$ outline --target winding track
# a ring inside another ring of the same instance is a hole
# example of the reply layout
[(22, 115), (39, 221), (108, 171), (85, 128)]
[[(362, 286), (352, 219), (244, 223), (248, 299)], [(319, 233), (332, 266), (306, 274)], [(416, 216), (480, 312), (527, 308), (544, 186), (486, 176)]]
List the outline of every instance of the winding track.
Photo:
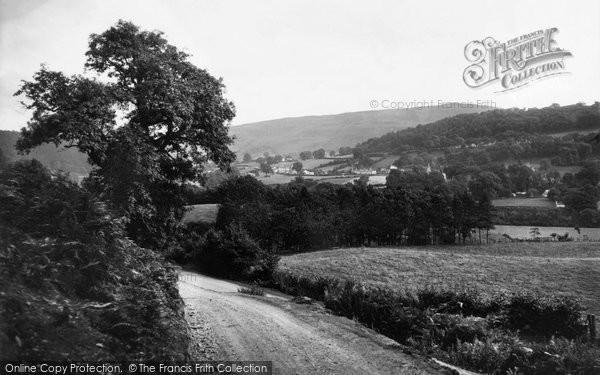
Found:
[(195, 334), (195, 347), (196, 359), (273, 361), (274, 374), (447, 374), (451, 372), (420, 356), (404, 352), (402, 347), (394, 341), (376, 333), (349, 319), (329, 314), (320, 305), (301, 305), (291, 302), (291, 297), (275, 292), (262, 297), (245, 295), (237, 292), (239, 285), (232, 282), (212, 278), (188, 271), (181, 271), (179, 289), (186, 305), (186, 316)]

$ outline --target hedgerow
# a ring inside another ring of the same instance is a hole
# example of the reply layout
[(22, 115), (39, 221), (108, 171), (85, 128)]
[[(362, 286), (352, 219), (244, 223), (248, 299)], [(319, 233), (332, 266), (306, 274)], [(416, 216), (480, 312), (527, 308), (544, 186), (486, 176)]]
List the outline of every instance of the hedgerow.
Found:
[(333, 278), (314, 278), (297, 275), (289, 271), (277, 270), (274, 275), (275, 284), (285, 292), (319, 299), (333, 312), (358, 321), (393, 339), (416, 348), (425, 353), (473, 370), (496, 374), (567, 374), (571, 373), (595, 374), (600, 372), (600, 348), (585, 339), (585, 327), (582, 317), (583, 308), (574, 298), (551, 297), (528, 293), (502, 294), (488, 296), (473, 290), (460, 291), (428, 288), (413, 293), (409, 293), (380, 288), (368, 288), (358, 282)]
[(173, 361), (186, 359), (189, 340), (186, 323), (183, 314), (183, 303), (177, 291), (175, 270), (164, 261), (161, 255), (138, 246), (124, 235), (124, 221), (112, 213), (103, 202), (87, 191), (69, 182), (65, 176), (53, 174), (36, 161), (23, 161), (16, 164), (0, 173), (0, 225), (2, 232), (0, 239), (0, 345), (0, 360), (84, 360), (89, 361), (156, 360)]

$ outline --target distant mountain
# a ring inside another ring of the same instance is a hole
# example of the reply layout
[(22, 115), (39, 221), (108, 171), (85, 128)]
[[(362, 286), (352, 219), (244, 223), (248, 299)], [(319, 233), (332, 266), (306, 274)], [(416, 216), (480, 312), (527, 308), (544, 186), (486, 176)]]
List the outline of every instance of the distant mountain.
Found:
[(52, 169), (68, 172), (74, 180), (78, 176), (85, 176), (91, 171), (91, 167), (87, 161), (87, 156), (73, 148), (66, 149), (62, 147), (57, 147), (52, 144), (45, 144), (36, 148), (26, 155), (19, 155), (15, 147), (16, 141), (20, 138), (20, 133), (16, 131), (10, 131), (0, 130), (0, 149), (9, 162), (24, 159), (36, 159), (46, 166)]
[[(336, 150), (343, 146), (353, 146), (360, 142), (392, 132), (436, 121), (447, 117), (465, 113), (478, 113), (489, 109), (481, 106), (477, 108), (431, 108), (400, 110), (379, 110), (345, 113), (333, 115), (311, 116), (278, 119), (247, 124), (231, 127), (230, 131), (236, 138), (233, 150), (241, 154), (248, 152), (255, 156), (268, 152), (272, 154), (294, 154), (308, 150), (312, 151), (322, 148), (328, 150)], [(0, 130), (0, 149), (9, 161), (24, 159), (37, 159), (49, 168), (68, 172), (74, 177), (88, 174), (91, 169), (86, 156), (73, 148), (67, 149), (49, 144), (39, 146), (27, 155), (19, 155), (14, 146), (21, 133), (15, 131)]]
[(422, 124), (430, 123), (447, 117), (465, 113), (477, 113), (491, 109), (486, 107), (462, 108), (456, 104), (455, 108), (441, 108), (436, 106), (422, 109), (378, 110), (345, 113), (333, 115), (311, 116), (277, 119), (230, 127), (230, 133), (236, 136), (236, 140), (233, 149), (240, 155), (247, 152), (254, 156), (267, 152), (274, 154), (290, 154), (308, 150), (312, 151), (322, 148), (326, 150), (336, 150), (343, 146), (352, 146), (374, 137), (379, 137), (389, 132), (396, 131)]

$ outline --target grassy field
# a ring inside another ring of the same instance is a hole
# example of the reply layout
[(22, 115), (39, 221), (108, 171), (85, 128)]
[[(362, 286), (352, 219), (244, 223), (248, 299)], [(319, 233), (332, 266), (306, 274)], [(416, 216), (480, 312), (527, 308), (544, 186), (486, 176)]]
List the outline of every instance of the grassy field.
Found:
[[(324, 182), (335, 184), (344, 184), (352, 181), (359, 177), (358, 175), (351, 175), (349, 176), (334, 176), (336, 177), (328, 176), (301, 176), (306, 180), (312, 180), (321, 182), (326, 183)], [(294, 180), (299, 176), (295, 175), (272, 174), (268, 177), (261, 175), (257, 179), (266, 185), (282, 184), (286, 184)]]
[(492, 204), (497, 207), (533, 207), (552, 208), (556, 208), (555, 203), (546, 198), (505, 198), (501, 199), (492, 200)]
[(489, 294), (526, 290), (558, 295), (577, 296), (590, 312), (600, 315), (600, 245), (593, 243), (519, 243), (472, 246), (385, 248), (362, 248), (340, 249), (284, 256), (279, 263), (280, 268), (302, 276), (325, 276), (356, 280), (371, 286), (410, 291), (428, 286), (458, 289), (476, 289)]
[[(549, 237), (553, 233), (561, 235), (568, 233), (570, 237), (576, 240), (588, 241), (600, 241), (600, 228), (580, 228), (579, 234), (573, 227), (537, 227), (540, 233), (539, 237)], [(503, 241), (509, 241), (501, 235), (508, 234), (513, 238), (526, 239), (532, 239), (531, 229), (535, 226), (495, 225), (494, 229), (490, 230), (489, 235), (490, 240)], [(600, 244), (596, 245), (600, 248)]]
[(374, 163), (374, 164), (369, 167), (373, 169), (382, 168), (388, 168), (401, 156), (399, 155), (388, 155), (388, 156), (381, 158)]
[(212, 223), (216, 222), (219, 206), (218, 204), (197, 204), (199, 205), (186, 206), (187, 210), (182, 220), (183, 224), (190, 223)]
[[(327, 159), (309, 159), (305, 160), (300, 160), (303, 166), (303, 169), (313, 169), (318, 167), (321, 165), (334, 161), (335, 160)], [(273, 168), (278, 167), (290, 167), (295, 163), (293, 162), (282, 162), (275, 164), (272, 166)]]
[(261, 174), (257, 179), (261, 182), (266, 185), (282, 184), (286, 184), (294, 180), (297, 176), (298, 175), (292, 175), (274, 174), (270, 174), (268, 178), (267, 176)]

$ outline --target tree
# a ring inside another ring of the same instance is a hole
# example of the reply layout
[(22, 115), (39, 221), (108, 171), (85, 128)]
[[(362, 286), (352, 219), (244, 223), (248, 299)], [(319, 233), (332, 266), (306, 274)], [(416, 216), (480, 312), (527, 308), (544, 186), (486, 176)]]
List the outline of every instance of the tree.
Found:
[(532, 169), (524, 165), (514, 164), (508, 167), (508, 172), (511, 179), (514, 184), (517, 191), (527, 191), (531, 186), (531, 180), (533, 173)]
[(278, 262), (279, 257), (271, 252), (263, 250), (241, 225), (231, 225), (219, 231), (212, 229), (207, 232), (205, 236), (204, 245), (201, 249), (195, 261), (200, 268), (205, 272), (213, 274), (218, 276), (245, 280), (252, 279), (269, 280)]
[(329, 152), (329, 156), (332, 157), (334, 157), (336, 154), (334, 150), (333, 150)]
[(261, 163), (260, 168), (261, 172), (268, 174), (273, 173), (272, 167), (271, 167), (269, 163), (265, 162), (263, 163)]
[(563, 201), (567, 207), (576, 211), (582, 211), (586, 209), (597, 209), (597, 200), (594, 196), (584, 189), (580, 188), (569, 188), (563, 197)]
[(311, 151), (304, 151), (299, 154), (301, 160), (306, 160), (311, 159), (313, 155)]
[(585, 163), (581, 170), (575, 174), (575, 178), (580, 181), (584, 184), (588, 184), (592, 186), (597, 186), (600, 182), (600, 162), (589, 162)]
[(578, 219), (578, 222), (581, 227), (600, 227), (600, 210), (587, 208), (580, 212)]
[(501, 179), (495, 174), (493, 172), (483, 171), (478, 174), (468, 183), (469, 189), (477, 200), (481, 200), (484, 196), (490, 199), (498, 198), (498, 191), (502, 189)]
[(349, 155), (353, 153), (353, 149), (350, 147), (340, 147), (339, 150), (339, 155)]
[(303, 165), (301, 162), (297, 161), (295, 162), (294, 162), (292, 166), (292, 170), (294, 170), (299, 173), (302, 171)]
[(364, 187), (368, 186), (369, 176), (367, 175), (361, 175), (358, 179), (354, 180), (354, 184)]
[(2, 170), (6, 167), (8, 166), (8, 159), (5, 155), (2, 149), (0, 149), (0, 170)]
[(247, 163), (251, 161), (252, 161), (252, 157), (249, 153), (245, 153), (243, 157), (243, 162)]
[(324, 159), (326, 154), (325, 150), (321, 148), (322, 149), (314, 150), (312, 154), (314, 159)]
[[(101, 193), (129, 218), (128, 234), (144, 246), (163, 247), (183, 215), (182, 181), (201, 181), (204, 163), (211, 160), (224, 169), (228, 169), (236, 155), (227, 147), (234, 141), (228, 134), (228, 125), (235, 115), (234, 105), (223, 97), (224, 86), (221, 79), (217, 79), (188, 61), (188, 55), (168, 43), (159, 32), (142, 31), (132, 23), (121, 21), (103, 33), (90, 35), (85, 68), (108, 77), (107, 82), (78, 75), (69, 77), (42, 67), (34, 76), (32, 81), (23, 82), (16, 95), (24, 95), (28, 101), (24, 106), (34, 112), (32, 118), (17, 144), (19, 150), (26, 152), (43, 143), (66, 143), (68, 147), (76, 147), (88, 156), (90, 163), (96, 167), (87, 185)], [(124, 118), (123, 124), (117, 124), (117, 117)]]

